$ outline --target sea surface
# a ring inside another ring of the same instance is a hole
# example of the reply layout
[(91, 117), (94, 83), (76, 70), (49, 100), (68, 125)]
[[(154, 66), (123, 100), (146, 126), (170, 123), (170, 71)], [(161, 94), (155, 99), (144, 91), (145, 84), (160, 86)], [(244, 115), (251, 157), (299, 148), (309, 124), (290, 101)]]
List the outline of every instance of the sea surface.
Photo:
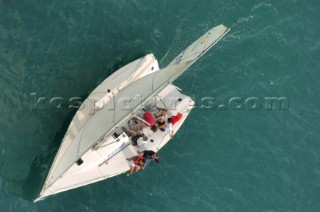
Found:
[[(320, 57), (320, 0), (266, 0), (262, 1), (244, 0), (233, 1), (169, 0), (156, 1), (130, 0), (65, 0), (61, 1), (45, 0), (0, 0), (0, 212), (27, 211), (140, 211), (265, 211), (320, 211)], [(60, 97), (67, 101), (71, 96), (84, 98), (101, 82), (119, 68), (148, 53), (153, 53), (157, 58), (161, 67), (165, 67), (181, 51), (208, 30), (222, 22), (232, 30), (200, 60), (174, 83), (186, 94), (193, 97), (198, 105), (192, 112), (176, 136), (160, 152), (160, 164), (153, 163), (144, 170), (129, 177), (122, 175), (100, 182), (52, 196), (40, 202), (33, 203), (41, 189), (55, 155), (70, 122), (76, 111), (64, 105), (59, 109), (47, 102), (54, 97)], [(38, 97), (47, 97), (44, 107), (36, 110), (32, 107)], [(269, 103), (272, 97), (282, 98), (279, 105)]]

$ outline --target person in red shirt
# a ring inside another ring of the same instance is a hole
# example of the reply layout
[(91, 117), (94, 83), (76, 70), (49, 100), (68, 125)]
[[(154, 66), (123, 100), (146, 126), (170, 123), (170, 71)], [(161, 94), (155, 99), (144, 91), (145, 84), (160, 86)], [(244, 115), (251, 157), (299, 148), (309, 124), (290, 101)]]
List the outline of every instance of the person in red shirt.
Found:
[(178, 112), (177, 115), (173, 116), (167, 120), (168, 122), (166, 129), (168, 131), (169, 131), (170, 136), (172, 139), (174, 131), (173, 130), (173, 126), (179, 121), (180, 121), (183, 116), (182, 114)]
[(156, 122), (153, 116), (150, 112), (145, 112), (143, 115), (143, 117), (145, 120), (149, 125), (149, 126), (153, 132), (156, 132), (157, 130)]
[(179, 120), (180, 122), (180, 119), (184, 116), (182, 114), (178, 112), (176, 116), (172, 116), (171, 118), (172, 122), (171, 121), (172, 125), (175, 125)]
[(139, 169), (143, 169), (145, 164), (146, 160), (143, 156), (137, 155), (139, 156), (135, 156), (131, 158), (127, 158), (127, 159), (129, 162), (130, 169), (129, 170), (127, 173), (128, 176), (133, 173), (138, 171)]

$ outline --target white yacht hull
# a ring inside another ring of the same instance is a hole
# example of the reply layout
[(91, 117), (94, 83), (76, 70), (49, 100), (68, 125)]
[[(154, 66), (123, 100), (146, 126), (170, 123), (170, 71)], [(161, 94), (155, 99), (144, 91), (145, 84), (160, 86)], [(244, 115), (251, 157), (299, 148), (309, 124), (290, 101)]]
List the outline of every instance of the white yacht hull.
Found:
[(137, 155), (137, 151), (148, 150), (159, 151), (171, 138), (168, 132), (158, 131), (154, 133), (148, 128), (143, 128), (143, 133), (149, 137), (147, 143), (139, 147), (132, 145), (130, 139), (121, 127), (125, 125), (128, 120), (134, 116), (142, 116), (142, 108), (149, 104), (158, 107), (167, 108), (170, 114), (176, 115), (178, 112), (183, 114), (183, 118), (172, 127), (175, 134), (184, 122), (194, 106), (193, 100), (189, 97), (180, 93), (178, 89), (171, 84), (174, 80), (203, 55), (230, 30), (224, 26), (220, 25), (210, 30), (177, 56), (166, 68), (159, 70), (158, 62), (151, 53), (121, 68), (110, 76), (95, 89), (83, 103), (75, 115), (67, 131), (39, 196), (35, 201), (40, 200), (48, 196), (109, 178), (125, 172), (129, 170), (129, 162), (125, 159)]
[[(137, 155), (137, 151), (150, 150), (157, 152), (170, 140), (170, 135), (159, 130), (155, 133), (153, 133), (146, 127), (143, 131), (145, 135), (150, 135), (148, 142), (140, 147), (134, 146), (132, 145), (129, 137), (124, 133), (120, 134), (118, 138), (112, 135), (107, 137), (103, 143), (102, 141), (97, 149), (92, 148), (80, 158), (85, 162), (79, 166), (75, 163), (65, 174), (49, 187), (41, 192), (39, 199), (51, 195), (99, 181), (121, 174), (129, 170), (129, 164), (126, 158), (130, 158)], [(176, 104), (176, 108), (170, 110), (174, 115), (178, 112), (182, 113), (183, 117), (173, 128), (175, 133), (177, 132), (189, 114), (194, 104), (191, 98), (178, 92), (175, 86), (169, 85), (158, 95), (165, 99), (169, 97), (181, 98), (181, 101), (177, 102), (173, 100), (170, 101), (166, 100), (168, 106)], [(162, 102), (158, 100), (157, 105), (163, 108)]]

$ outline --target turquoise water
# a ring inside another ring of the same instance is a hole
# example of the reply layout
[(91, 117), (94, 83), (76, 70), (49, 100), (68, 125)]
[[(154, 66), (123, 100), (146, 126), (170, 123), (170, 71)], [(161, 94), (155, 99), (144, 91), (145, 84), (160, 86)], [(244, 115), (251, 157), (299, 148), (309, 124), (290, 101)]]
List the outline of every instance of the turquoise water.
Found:
[[(93, 1), (89, 0), (73, 1), (28, 1), (0, 0), (0, 108), (2, 112), (0, 122), (0, 211), (320, 211), (320, 167), (319, 118), (320, 40), (320, 2), (316, 0), (238, 1), (181, 1), (138, 1)], [(44, 110), (31, 110), (33, 100), (30, 92), (49, 98), (58, 96), (68, 99), (75, 96), (85, 97), (104, 79), (120, 67), (150, 52), (154, 53), (162, 67), (169, 63), (179, 52), (212, 27), (221, 23), (231, 28), (231, 32), (203, 58), (174, 83), (198, 102), (204, 97), (214, 97), (216, 105), (224, 104), (227, 108), (195, 109), (172, 141), (160, 153), (161, 164), (152, 164), (145, 170), (129, 177), (123, 175), (104, 181), (56, 195), (37, 203), (31, 202), (39, 193), (64, 134), (76, 110), (48, 108)], [(240, 102), (243, 109), (236, 110), (227, 104), (232, 97), (248, 98), (253, 97), (262, 101), (261, 109), (252, 110), (249, 103)], [(264, 97), (285, 97), (288, 101), (288, 109), (269, 110), (264, 104)]]

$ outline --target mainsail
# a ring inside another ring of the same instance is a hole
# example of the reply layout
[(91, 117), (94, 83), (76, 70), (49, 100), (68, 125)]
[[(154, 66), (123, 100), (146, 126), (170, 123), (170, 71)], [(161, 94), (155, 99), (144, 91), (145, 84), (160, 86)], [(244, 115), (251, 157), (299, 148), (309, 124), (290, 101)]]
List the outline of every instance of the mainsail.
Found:
[(172, 66), (148, 75), (130, 84), (115, 96), (101, 109), (97, 111), (94, 116), (90, 119), (86, 125), (78, 134), (60, 158), (60, 161), (55, 161), (49, 174), (45, 187), (49, 187), (60, 177), (87, 151), (94, 145), (104, 137), (111, 134), (116, 127), (121, 127), (122, 124), (129, 120), (133, 112), (142, 106), (144, 102), (151, 98), (155, 95), (167, 85), (171, 83), (171, 79), (182, 71), (188, 66), (189, 62)]
[(170, 84), (190, 66), (197, 60), (220, 39), (229, 31), (224, 25), (219, 25), (209, 31), (181, 53), (165, 68), (154, 73), (148, 75), (131, 83), (113, 97), (102, 109), (96, 111), (94, 115), (75, 137), (71, 144), (62, 152), (59, 151), (54, 161), (49, 173), (42, 191), (47, 189), (66, 173), (69, 168), (79, 160), (88, 150), (96, 145), (103, 138), (113, 133), (116, 128), (121, 126), (130, 119), (135, 112), (142, 107), (145, 103)]

